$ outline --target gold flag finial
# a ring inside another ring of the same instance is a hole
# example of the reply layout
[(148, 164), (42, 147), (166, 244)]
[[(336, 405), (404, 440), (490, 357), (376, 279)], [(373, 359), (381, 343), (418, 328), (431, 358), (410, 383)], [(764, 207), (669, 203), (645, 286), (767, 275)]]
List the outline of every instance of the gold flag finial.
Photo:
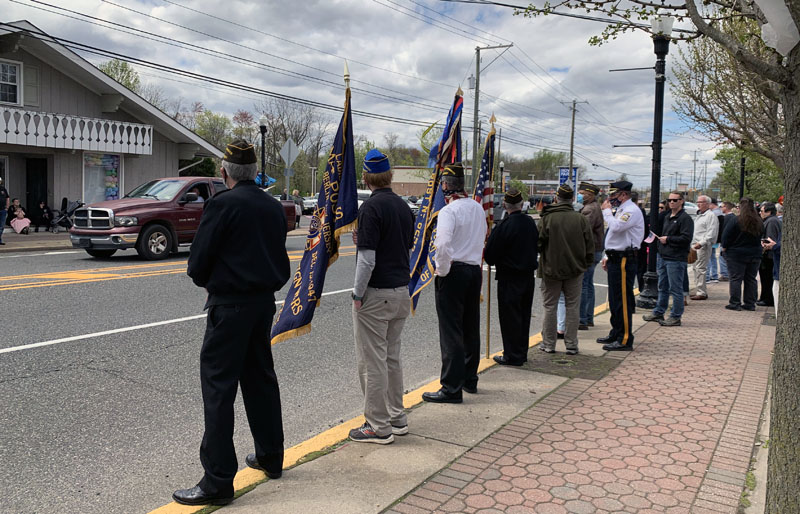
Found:
[(346, 59), (344, 62), (344, 80), (346, 88), (350, 88), (350, 74), (349, 70)]
[(463, 96), (463, 91), (459, 85), (457, 92), (456, 93), (457, 96)]
[(491, 124), (493, 124), (497, 121), (495, 116), (494, 113), (493, 113), (489, 121), (490, 121)]

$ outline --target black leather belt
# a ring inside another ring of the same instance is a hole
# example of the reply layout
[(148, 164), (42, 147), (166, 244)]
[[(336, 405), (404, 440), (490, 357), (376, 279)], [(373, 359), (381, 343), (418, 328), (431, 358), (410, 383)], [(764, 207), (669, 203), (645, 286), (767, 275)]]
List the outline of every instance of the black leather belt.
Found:
[(636, 256), (639, 250), (631, 247), (624, 250), (606, 250), (606, 255), (609, 257), (616, 257), (620, 258), (625, 257)]

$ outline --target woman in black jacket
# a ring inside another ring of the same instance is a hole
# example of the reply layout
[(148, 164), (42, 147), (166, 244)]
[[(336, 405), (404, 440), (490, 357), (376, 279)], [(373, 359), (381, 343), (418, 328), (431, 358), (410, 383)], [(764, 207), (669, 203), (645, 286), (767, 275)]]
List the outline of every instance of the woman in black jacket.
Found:
[[(756, 277), (759, 269), (762, 254), (761, 235), (763, 231), (763, 222), (754, 207), (753, 202), (750, 198), (744, 197), (740, 200), (739, 209), (739, 215), (726, 221), (721, 243), (728, 267), (730, 282), (729, 281), (730, 300), (725, 309), (754, 311), (758, 293)], [(744, 293), (742, 297), (742, 285), (744, 281)]]

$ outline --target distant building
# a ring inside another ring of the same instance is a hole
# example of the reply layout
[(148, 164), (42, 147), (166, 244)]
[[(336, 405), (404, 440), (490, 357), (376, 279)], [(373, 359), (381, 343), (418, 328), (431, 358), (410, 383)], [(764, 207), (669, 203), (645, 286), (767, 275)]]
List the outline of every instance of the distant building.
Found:
[(203, 156), (221, 157), (222, 153), (212, 145), (104, 73), (74, 52), (52, 40), (28, 21), (17, 21), (0, 27), (0, 173), (12, 197), (18, 197), (29, 209), (45, 198), (50, 205), (58, 206), (63, 197), (88, 203), (118, 198), (141, 183), (158, 178), (178, 175), (179, 160)]

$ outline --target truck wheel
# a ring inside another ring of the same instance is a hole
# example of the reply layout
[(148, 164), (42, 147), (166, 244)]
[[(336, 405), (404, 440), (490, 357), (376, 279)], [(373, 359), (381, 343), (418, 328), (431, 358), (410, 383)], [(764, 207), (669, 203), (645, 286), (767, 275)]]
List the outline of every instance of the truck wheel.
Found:
[(136, 248), (139, 255), (146, 260), (160, 260), (168, 257), (172, 246), (172, 237), (170, 231), (165, 227), (161, 225), (150, 225), (140, 234)]
[(89, 255), (93, 257), (102, 259), (111, 257), (112, 255), (116, 253), (115, 249), (108, 250), (88, 249), (86, 251)]

